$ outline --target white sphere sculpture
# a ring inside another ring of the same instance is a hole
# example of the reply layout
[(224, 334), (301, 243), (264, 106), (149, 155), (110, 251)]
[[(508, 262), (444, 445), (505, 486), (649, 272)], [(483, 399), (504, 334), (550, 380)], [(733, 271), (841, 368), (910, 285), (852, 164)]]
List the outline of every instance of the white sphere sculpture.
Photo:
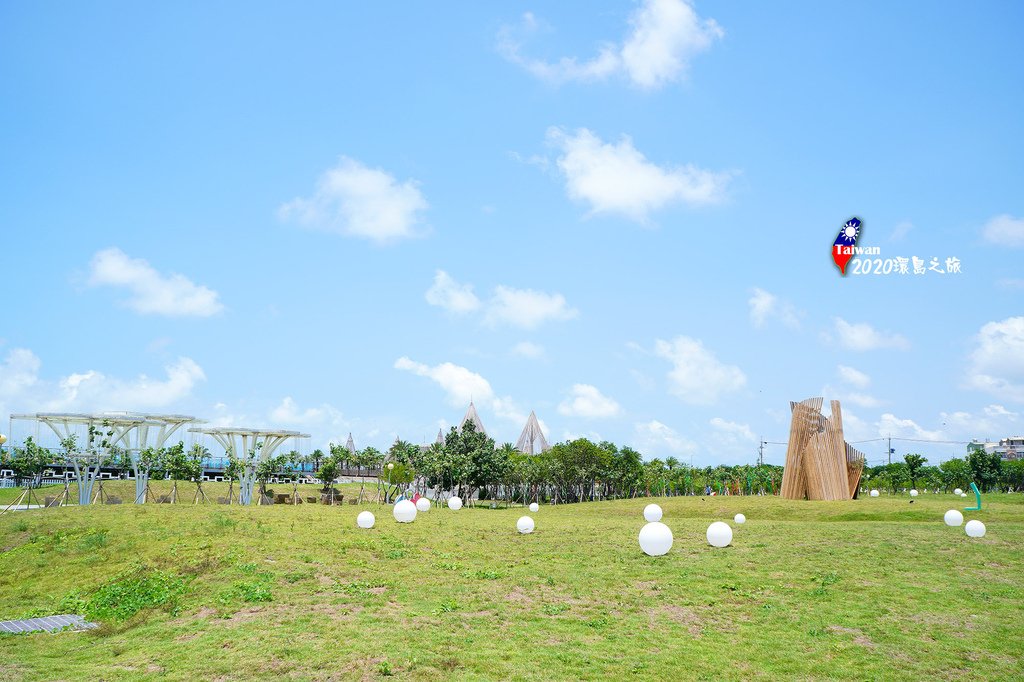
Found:
[(955, 488), (954, 493), (954, 495), (959, 495), (963, 494), (963, 493), (962, 489), (958, 488)]
[(417, 511), (422, 512), (428, 512), (431, 508), (431, 504), (430, 500), (424, 497), (420, 497), (415, 504)]
[(393, 511), (393, 514), (396, 521), (400, 523), (408, 523), (415, 520), (417, 512), (416, 506), (409, 500), (403, 500), (395, 504)]
[(919, 493), (918, 492), (916, 489), (911, 489), (909, 492), (910, 496), (913, 497), (917, 497)]
[(872, 489), (870, 492), (870, 496), (873, 497), (878, 497), (880, 492), (876, 489)]
[(746, 518), (744, 514), (740, 513), (736, 514), (734, 518), (734, 522), (738, 524), (743, 524), (746, 522)]
[(986, 528), (983, 522), (975, 519), (968, 522), (965, 527), (965, 531), (968, 536), (979, 538), (984, 536), (986, 532)]
[(660, 522), (663, 516), (663, 512), (660, 506), (656, 504), (648, 504), (644, 509), (643, 514), (646, 521), (651, 522)]
[(368, 529), (372, 528), (375, 524), (375, 517), (373, 513), (369, 511), (364, 511), (357, 515), (357, 525), (359, 528)]
[(650, 556), (660, 556), (666, 554), (671, 548), (673, 544), (673, 535), (671, 529), (661, 522), (649, 522), (643, 526), (639, 534), (638, 539), (640, 546), (644, 553)]
[(535, 527), (534, 520), (528, 516), (524, 516), (519, 518), (516, 525), (518, 531), (522, 534), (527, 534), (532, 533)]
[(708, 543), (713, 546), (721, 548), (727, 546), (731, 543), (733, 535), (732, 528), (727, 524), (721, 521), (712, 523), (708, 528), (706, 534)]
[(457, 510), (462, 509), (463, 503), (460, 497), (456, 496), (453, 496), (448, 499), (447, 504), (448, 508), (452, 510)]
[(966, 498), (967, 496), (967, 494), (965, 493), (961, 493), (960, 497), (962, 498)]
[(533, 513), (535, 513), (539, 511), (539, 507), (538, 503), (534, 502), (529, 505), (529, 511)]
[(944, 521), (947, 526), (953, 527), (962, 525), (964, 520), (963, 514), (959, 510), (951, 509), (944, 514)]

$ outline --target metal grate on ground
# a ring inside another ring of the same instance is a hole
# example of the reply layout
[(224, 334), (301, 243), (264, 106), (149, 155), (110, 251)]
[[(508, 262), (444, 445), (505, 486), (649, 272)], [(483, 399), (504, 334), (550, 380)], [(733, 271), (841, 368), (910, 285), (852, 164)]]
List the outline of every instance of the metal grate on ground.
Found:
[(75, 631), (79, 631), (98, 627), (98, 624), (85, 621), (80, 615), (66, 614), (45, 617), (17, 620), (0, 621), (0, 632), (7, 633), (25, 633), (43, 631), (52, 633), (66, 629)]

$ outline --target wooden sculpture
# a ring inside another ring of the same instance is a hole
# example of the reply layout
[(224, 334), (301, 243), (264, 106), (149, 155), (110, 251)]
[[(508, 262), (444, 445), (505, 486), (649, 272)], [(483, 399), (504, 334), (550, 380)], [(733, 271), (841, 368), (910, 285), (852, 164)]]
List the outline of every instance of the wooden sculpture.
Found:
[(831, 401), (831, 418), (824, 417), (821, 412), (823, 398), (809, 398), (799, 403), (791, 402), (792, 419), (781, 492), (782, 497), (790, 499), (829, 500), (847, 500), (856, 498), (859, 484), (865, 461), (864, 455), (844, 441), (840, 403), (836, 400)]

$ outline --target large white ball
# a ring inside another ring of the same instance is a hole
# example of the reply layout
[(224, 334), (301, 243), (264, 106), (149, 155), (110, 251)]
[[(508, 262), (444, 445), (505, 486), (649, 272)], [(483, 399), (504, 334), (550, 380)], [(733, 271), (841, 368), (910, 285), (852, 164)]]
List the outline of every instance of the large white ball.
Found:
[(363, 511), (357, 515), (357, 523), (358, 527), (366, 529), (372, 528), (375, 524), (375, 517), (373, 513), (369, 511)]
[(657, 522), (649, 522), (642, 527), (638, 538), (641, 549), (649, 556), (660, 556), (665, 554), (671, 549), (673, 542), (673, 535), (671, 529), (663, 523)]
[(463, 504), (461, 498), (456, 496), (451, 496), (447, 502), (447, 506), (452, 510), (458, 510), (462, 508)]
[(917, 497), (919, 493), (918, 492), (916, 489), (911, 489), (909, 492), (910, 496), (913, 497)]
[(394, 505), (393, 514), (396, 521), (400, 523), (408, 523), (415, 520), (417, 512), (416, 506), (409, 500), (402, 500)]
[(951, 509), (944, 514), (944, 521), (947, 526), (959, 526), (963, 524), (964, 519), (963, 515), (959, 510)]
[(982, 521), (974, 519), (966, 523), (965, 530), (966, 534), (971, 537), (977, 537), (979, 538), (984, 536), (986, 532), (986, 527)]
[(415, 504), (417, 511), (422, 512), (428, 512), (431, 508), (431, 504), (430, 500), (424, 497), (420, 497)]
[(645, 520), (649, 522), (659, 522), (663, 516), (663, 512), (660, 506), (656, 504), (650, 504), (645, 507), (643, 512)]
[(873, 497), (878, 497), (879, 495), (879, 491), (875, 489), (872, 489), (870, 492), (870, 496)]
[(539, 511), (539, 507), (538, 503), (534, 502), (529, 505), (529, 511), (533, 513), (535, 513)]
[(518, 531), (522, 534), (527, 534), (533, 532), (535, 525), (534, 520), (528, 516), (523, 516), (518, 519), (516, 526)]
[(743, 524), (746, 522), (746, 518), (744, 514), (740, 513), (736, 514), (734, 518), (734, 522), (738, 524)]
[(954, 495), (960, 495), (963, 493), (962, 489), (958, 488), (957, 487), (954, 491)]
[(733, 533), (731, 527), (724, 522), (713, 522), (708, 528), (706, 534), (708, 543), (713, 546), (719, 548), (728, 546), (732, 542)]

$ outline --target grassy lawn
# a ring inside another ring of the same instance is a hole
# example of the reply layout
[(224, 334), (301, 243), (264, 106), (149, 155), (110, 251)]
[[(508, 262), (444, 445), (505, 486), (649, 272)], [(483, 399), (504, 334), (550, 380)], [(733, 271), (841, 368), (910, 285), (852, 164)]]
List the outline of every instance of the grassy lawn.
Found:
[[(0, 620), (76, 608), (104, 622), (95, 632), (0, 636), (0, 679), (250, 679), (257, 676), (320, 680), (374, 678), (501, 680), (596, 679), (1021, 679), (1024, 675), (1024, 495), (986, 496), (984, 511), (964, 513), (988, 524), (987, 537), (974, 540), (942, 524), (942, 513), (971, 500), (923, 495), (911, 506), (903, 496), (834, 503), (744, 497), (659, 499), (676, 542), (667, 557), (647, 558), (636, 544), (647, 499), (540, 508), (532, 536), (514, 532), (521, 509), (432, 510), (409, 525), (397, 525), (385, 507), (167, 505), (78, 507), (10, 513), (0, 518)], [(728, 549), (712, 549), (703, 536), (711, 520), (730, 520), (737, 511), (748, 516)], [(354, 516), (364, 508), (377, 512), (376, 528), (357, 530)]]

